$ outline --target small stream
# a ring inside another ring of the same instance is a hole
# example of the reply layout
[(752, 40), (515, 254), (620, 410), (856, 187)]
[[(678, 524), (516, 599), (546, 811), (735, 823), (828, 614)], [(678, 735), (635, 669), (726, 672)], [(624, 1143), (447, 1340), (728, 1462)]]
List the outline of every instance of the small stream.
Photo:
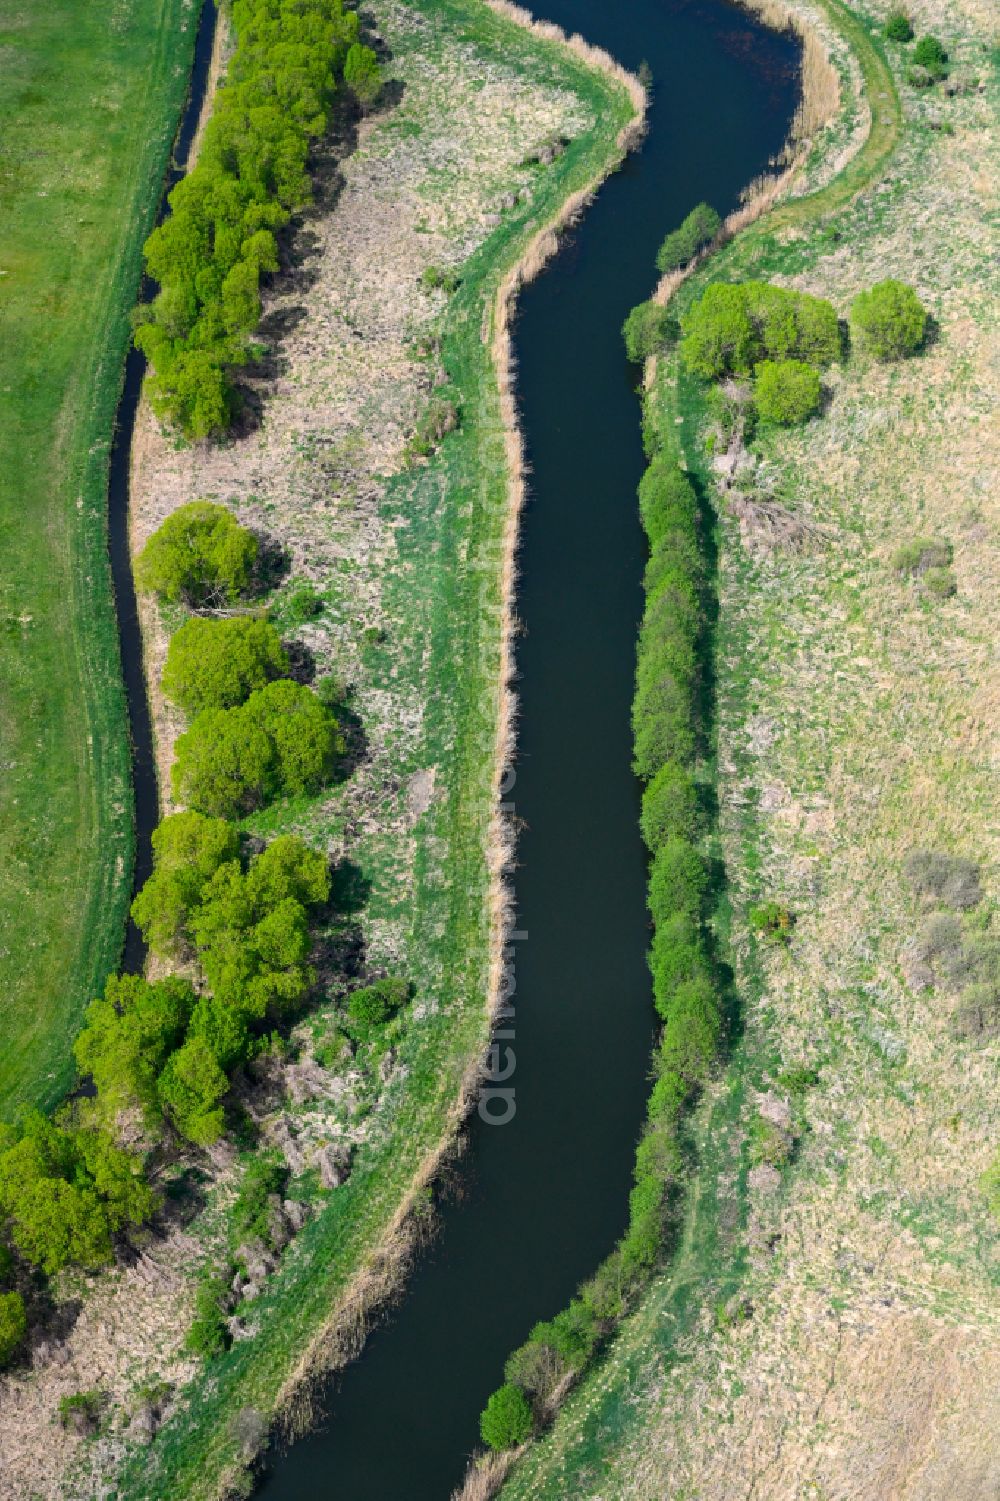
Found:
[[(128, 352), (109, 465), (109, 549), (121, 661), (127, 704), (131, 745), (135, 826), (134, 889), (138, 890), (152, 871), (151, 837), (159, 818), (154, 742), (143, 667), (143, 646), (129, 546), (129, 490), (133, 435), (146, 365), (145, 357), (133, 346)], [(175, 141), (172, 164), (166, 178), (158, 216), (162, 220), (168, 193), (184, 174), (197, 129), (209, 78), (217, 15), (214, 0), (202, 0), (188, 97)], [(128, 973), (141, 973), (146, 957), (145, 944), (132, 919), (128, 919), (121, 967)], [(139, 297), (150, 297), (154, 286), (144, 279)]]
[(524, 825), (516, 881), (517, 925), (528, 937), (517, 945), (517, 1113), (510, 1125), (491, 1129), (474, 1117), (459, 1199), (444, 1209), (440, 1236), (418, 1266), (395, 1313), (373, 1334), (361, 1358), (325, 1391), (328, 1423), (275, 1460), (259, 1494), (268, 1501), (447, 1501), (478, 1441), (478, 1413), (502, 1377), (504, 1359), (538, 1320), (555, 1315), (613, 1246), (625, 1226), (633, 1155), (644, 1114), (654, 1022), (647, 968), (646, 865), (638, 830), (639, 789), (631, 771), (630, 706), (645, 550), (634, 495), (643, 468), (635, 371), (626, 363), (619, 329), (629, 309), (650, 294), (659, 240), (701, 198), (725, 213), (783, 143), (799, 96), (797, 42), (767, 31), (723, 0), (538, 0), (536, 12), (606, 48), (633, 70), (647, 59), (655, 79), (648, 140), (606, 184), (556, 261), (521, 297), (516, 335), (520, 402), (534, 481), (524, 521), (518, 612), (527, 629), (518, 649), (520, 719), (515, 808)]

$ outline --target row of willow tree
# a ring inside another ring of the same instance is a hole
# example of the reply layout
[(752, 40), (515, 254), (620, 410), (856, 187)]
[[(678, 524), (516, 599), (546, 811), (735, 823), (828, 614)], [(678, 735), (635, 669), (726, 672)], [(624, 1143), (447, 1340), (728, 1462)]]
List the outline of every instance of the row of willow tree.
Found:
[(170, 214), (145, 243), (146, 269), (161, 288), (153, 301), (137, 310), (135, 341), (154, 367), (148, 390), (156, 414), (195, 440), (226, 432), (239, 408), (233, 372), (255, 357), (254, 335), (261, 319), (261, 279), (279, 269), (279, 233), (313, 200), (309, 163), (311, 147), (326, 132), (339, 79), (364, 108), (375, 100), (381, 84), (375, 52), (359, 41), (359, 17), (339, 0), (233, 0), (231, 13), (236, 46), (204, 133), (196, 165), (169, 194)]

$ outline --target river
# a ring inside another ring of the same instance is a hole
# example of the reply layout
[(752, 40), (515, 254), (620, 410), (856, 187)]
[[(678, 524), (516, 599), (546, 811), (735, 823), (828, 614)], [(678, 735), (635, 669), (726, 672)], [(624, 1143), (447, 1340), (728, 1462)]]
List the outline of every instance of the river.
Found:
[(626, 363), (619, 330), (628, 310), (652, 291), (657, 243), (702, 198), (725, 213), (783, 143), (798, 97), (798, 46), (790, 37), (773, 34), (723, 0), (538, 0), (537, 13), (605, 47), (633, 70), (646, 59), (655, 78), (647, 141), (606, 184), (550, 268), (522, 294), (516, 332), (520, 401), (533, 479), (524, 521), (518, 612), (527, 629), (518, 649), (520, 728), (514, 806), (523, 828), (516, 879), (517, 925), (528, 937), (517, 945), (516, 1117), (501, 1129), (474, 1122), (459, 1196), (444, 1209), (440, 1233), (418, 1266), (395, 1313), (373, 1334), (363, 1355), (326, 1392), (327, 1423), (274, 1461), (260, 1491), (265, 1501), (447, 1501), (477, 1443), (479, 1410), (502, 1378), (504, 1359), (538, 1321), (556, 1314), (611, 1248), (625, 1226), (633, 1153), (643, 1118), (654, 1023), (646, 962), (645, 860), (637, 825), (640, 792), (631, 771), (630, 705), (645, 553), (634, 494), (643, 467), (635, 370)]

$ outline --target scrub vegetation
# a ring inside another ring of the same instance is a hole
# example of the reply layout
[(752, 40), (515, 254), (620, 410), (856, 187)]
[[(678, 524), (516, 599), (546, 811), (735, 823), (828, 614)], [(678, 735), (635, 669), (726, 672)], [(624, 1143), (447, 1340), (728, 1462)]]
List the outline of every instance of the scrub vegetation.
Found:
[[(988, 6), (927, 1), (913, 10), (914, 30), (940, 36), (951, 71), (944, 84), (912, 79), (903, 35), (879, 52), (887, 5), (862, 18), (836, 3), (822, 7), (856, 51), (874, 117), (867, 143), (818, 193), (789, 197), (671, 288), (670, 311), (688, 326), (700, 303), (732, 309), (748, 283), (766, 282), (831, 303), (851, 340), (825, 367), (822, 415), (797, 427), (755, 420), (747, 367), (710, 383), (678, 353), (661, 356), (646, 396), (646, 430), (678, 435), (683, 465), (710, 508), (719, 606), (712, 657), (717, 699), (718, 836), (710, 846), (727, 873), (710, 925), (733, 969), (738, 1009), (730, 1056), (690, 1118), (685, 1204), (671, 1255), (595, 1370), (567, 1398), (554, 1428), (515, 1465), (503, 1494), (620, 1497), (794, 1495), (986, 1495), (996, 1488), (995, 1222), (996, 1100), (996, 836), (990, 822), (997, 519), (987, 480), (997, 284), (991, 259), (997, 86)], [(822, 161), (806, 163), (805, 184), (822, 178)]]
[(0, 107), (5, 125), (0, 170), (0, 321), (0, 377), (4, 406), (0, 455), (0, 524), (4, 536), (0, 570), (0, 739), (3, 749), (0, 808), (0, 1118), (30, 1105), (51, 1106), (72, 1078), (71, 1044), (83, 1009), (117, 959), (129, 893), (132, 841), (127, 735), (106, 549), (107, 462), (144, 239), (150, 229), (184, 94), (194, 39), (196, 14), (184, 0), (98, 0), (87, 7), (61, 0), (41, 5), (12, 1), (0, 16)]

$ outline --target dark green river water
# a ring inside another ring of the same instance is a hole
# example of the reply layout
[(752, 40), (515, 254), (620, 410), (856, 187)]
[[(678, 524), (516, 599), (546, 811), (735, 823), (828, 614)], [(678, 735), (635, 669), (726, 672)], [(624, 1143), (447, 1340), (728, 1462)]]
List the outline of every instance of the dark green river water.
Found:
[(658, 241), (701, 198), (725, 213), (783, 143), (798, 96), (796, 43), (766, 31), (723, 0), (537, 0), (536, 12), (606, 48), (632, 69), (646, 58), (655, 76), (649, 135), (643, 146), (604, 187), (554, 264), (522, 295), (516, 333), (520, 400), (533, 475), (531, 500), (525, 514), (518, 610), (527, 628), (518, 650), (521, 718), (513, 804), (524, 824), (516, 882), (518, 927), (529, 935), (516, 945), (516, 1117), (503, 1128), (474, 1122), (463, 1170), (464, 1192), (444, 1211), (441, 1232), (413, 1275), (397, 1310), (373, 1335), (362, 1357), (326, 1393), (327, 1424), (274, 1461), (260, 1493), (268, 1501), (447, 1501), (478, 1441), (479, 1410), (502, 1378), (504, 1360), (537, 1320), (555, 1315), (608, 1252), (625, 1227), (633, 1155), (644, 1112), (654, 1020), (646, 961), (645, 860), (637, 826), (639, 791), (631, 770), (630, 705), (645, 553), (634, 494), (643, 467), (635, 370), (626, 364), (619, 328), (630, 307), (651, 293)]

